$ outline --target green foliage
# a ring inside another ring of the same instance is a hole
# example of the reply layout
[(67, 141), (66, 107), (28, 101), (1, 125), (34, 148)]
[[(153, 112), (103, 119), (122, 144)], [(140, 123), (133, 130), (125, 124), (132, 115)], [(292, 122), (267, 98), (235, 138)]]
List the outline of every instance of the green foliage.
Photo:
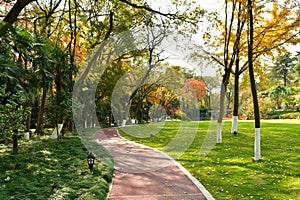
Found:
[(14, 137), (14, 149), (17, 150), (17, 141), (18, 135), (22, 133), (25, 129), (25, 122), (28, 114), (30, 114), (27, 102), (28, 102), (29, 96), (26, 91), (26, 85), (24, 82), (25, 77), (28, 76), (27, 70), (22, 67), (22, 62), (26, 63), (27, 55), (23, 52), (25, 52), (29, 45), (28, 40), (27, 42), (29, 36), (26, 31), (10, 27), (4, 36), (0, 36), (0, 80), (3, 85), (1, 85), (0, 98), (1, 105), (0, 108), (0, 130), (1, 134), (0, 141), (2, 143), (11, 143)]
[(171, 119), (176, 119), (186, 121), (190, 121), (191, 120), (186, 113), (182, 112), (183, 111), (179, 111), (171, 115), (170, 116)]
[[(294, 98), (293, 94), (295, 93), (295, 89), (293, 87), (283, 86), (274, 86), (260, 93), (261, 97), (266, 98), (266, 97), (270, 98), (271, 101), (275, 102), (276, 107), (277, 109), (282, 107), (283, 106), (287, 107), (292, 106), (293, 106), (294, 102), (295, 102), (293, 98)], [(273, 107), (274, 109), (274, 106)]]
[[(26, 11), (20, 13), (21, 17), (15, 22), (16, 26), (2, 22), (0, 26), (0, 40), (1, 44), (0, 55), (8, 57), (10, 62), (18, 63), (17, 67), (21, 76), (16, 75), (17, 70), (9, 63), (4, 63), (6, 71), (14, 71), (14, 74), (4, 73), (0, 75), (6, 79), (7, 87), (13, 86), (8, 90), (13, 90), (15, 85), (21, 85), (24, 89), (24, 93), (27, 97), (26, 105), (32, 109), (32, 124), (37, 124), (36, 133), (40, 132), (43, 123), (45, 124), (43, 112), (47, 109), (51, 124), (64, 119), (70, 120), (70, 101), (69, 97), (73, 86), (73, 81), (79, 66), (87, 58), (88, 52), (109, 37), (142, 26), (168, 28), (172, 29), (181, 27), (182, 32), (189, 34), (196, 31), (196, 26), (204, 11), (190, 1), (180, 1), (172, 2), (181, 8), (180, 12), (170, 13), (161, 13), (152, 9), (147, 3), (139, 1), (135, 2), (121, 1), (95, 1), (79, 0), (77, 1), (33, 1), (30, 6), (26, 6)], [(108, 73), (104, 81), (99, 82), (99, 88), (97, 92), (97, 105), (101, 120), (104, 124), (109, 125), (112, 120), (111, 111), (108, 104), (113, 86), (122, 74), (123, 66), (115, 65), (112, 73), (117, 72), (115, 76)], [(139, 52), (130, 53), (129, 57), (139, 57), (140, 64), (145, 61), (146, 54), (144, 50)], [(4, 9), (2, 13), (4, 17), (9, 9)], [(18, 1), (15, 8), (20, 6)], [(14, 85), (10, 84), (15, 81)]]
[(284, 86), (288, 86), (287, 85), (293, 77), (292, 78), (293, 66), (293, 58), (288, 54), (286, 54), (280, 57), (276, 60), (275, 64), (272, 69), (272, 76), (273, 74), (274, 78), (277, 78), (281, 80)]
[[(44, 112), (44, 106), (43, 109), (39, 99), (42, 91), (52, 91), (51, 101), (47, 105), (49, 109), (49, 116), (51, 123), (56, 124), (59, 120), (60, 124), (64, 118), (69, 121), (71, 120), (71, 105), (70, 88), (72, 88), (72, 76), (70, 76), (68, 69), (69, 65), (67, 60), (68, 56), (65, 52), (53, 44), (50, 40), (34, 35), (26, 29), (22, 29), (17, 27), (11, 27), (4, 37), (0, 38), (1, 43), (0, 58), (1, 63), (0, 68), (0, 80), (7, 84), (7, 91), (13, 93), (20, 92), (25, 99), (24, 105), (33, 112), (33, 116), (38, 116), (40, 112)], [(34, 119), (32, 120), (42, 123), (43, 118), (41, 116), (40, 120)], [(53, 117), (54, 110), (58, 110), (58, 112)], [(36, 109), (32, 108), (38, 105)]]
[(113, 123), (111, 105), (111, 97), (115, 86), (119, 80), (126, 72), (128, 70), (132, 67), (125, 62), (121, 61), (117, 61), (112, 63), (111, 64), (111, 65), (107, 67), (98, 83), (96, 92), (95, 96), (96, 100), (96, 110), (98, 119), (102, 127), (110, 126), (111, 123)]
[(294, 90), (295, 89), (291, 87), (281, 86), (274, 86), (265, 91), (261, 93), (261, 96), (264, 97), (278, 98), (279, 96), (288, 95), (292, 94)]
[[(280, 119), (282, 114), (291, 113), (297, 112), (300, 108), (299, 99), (299, 88), (295, 87), (290, 87), (286, 86), (286, 87), (278, 85), (279, 86), (273, 86), (259, 93), (260, 115), (262, 119)], [(250, 90), (245, 89), (241, 91), (240, 112), (246, 119), (253, 119), (253, 108), (251, 94)], [(298, 116), (290, 115), (291, 119)], [(288, 117), (289, 116), (285, 116), (284, 118)]]
[(13, 134), (21, 134), (25, 129), (25, 123), (28, 113), (29, 115), (29, 111), (28, 109), (24, 104), (26, 100), (19, 94), (13, 94), (8, 91), (7, 92), (6, 85), (4, 85), (0, 87), (0, 103), (1, 101), (0, 108), (0, 143), (5, 143), (12, 142), (12, 141)]
[(294, 67), (294, 72), (295, 72), (297, 77), (298, 77), (299, 80), (300, 78), (300, 53), (298, 53), (297, 57), (297, 61)]
[(0, 26), (0, 37), (5, 35), (8, 29), (11, 28), (11, 24), (7, 23), (8, 22), (1, 21)]
[(50, 97), (48, 106), (47, 107), (48, 112), (47, 113), (47, 117), (52, 125), (55, 125), (59, 123), (63, 123), (64, 121), (68, 121), (72, 120), (72, 99), (69, 92), (62, 91), (57, 93), (55, 94), (57, 95)]
[(87, 151), (78, 136), (67, 135), (60, 143), (55, 140), (47, 140), (45, 139), (23, 143), (18, 155), (11, 155), (6, 147), (0, 146), (0, 199), (88, 199), (105, 199), (109, 190), (109, 184), (112, 180), (113, 170), (102, 164), (100, 160), (96, 160), (92, 174), (90, 171), (86, 159)]

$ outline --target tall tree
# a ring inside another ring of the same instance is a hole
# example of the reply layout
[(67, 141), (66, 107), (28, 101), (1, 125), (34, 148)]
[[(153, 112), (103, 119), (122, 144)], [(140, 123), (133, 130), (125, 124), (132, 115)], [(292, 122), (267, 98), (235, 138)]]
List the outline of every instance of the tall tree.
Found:
[(54, 72), (53, 61), (55, 59), (52, 54), (53, 50), (53, 46), (51, 42), (42, 38), (38, 38), (37, 37), (36, 42), (33, 46), (32, 50), (34, 53), (31, 61), (33, 68), (36, 72), (36, 82), (40, 88), (41, 90), (41, 94), (40, 101), (36, 102), (40, 102), (39, 107), (37, 122), (35, 133), (37, 135), (41, 133), (42, 124), (43, 122), (43, 118), (45, 111), (47, 96), (48, 91), (52, 88), (53, 84), (54, 79), (55, 80), (54, 76)]
[(235, 134), (236, 136), (238, 129), (238, 119), (239, 113), (238, 109), (239, 105), (239, 80), (241, 72), (240, 71), (240, 57), (241, 57), (240, 53), (242, 48), (241, 41), (242, 34), (244, 27), (245, 22), (246, 22), (244, 10), (245, 5), (241, 4), (243, 3), (241, 1), (239, 4), (238, 14), (238, 18), (237, 27), (239, 28), (240, 32), (237, 39), (236, 54), (235, 68), (235, 72), (233, 72), (234, 76), (234, 101), (233, 110), (232, 127), (231, 132)]
[(295, 70), (296, 75), (298, 78), (299, 80), (300, 78), (300, 52), (298, 52), (297, 56), (296, 54), (296, 59), (297, 59), (296, 63), (294, 67), (294, 72)]
[(25, 122), (30, 110), (30, 104), (28, 105), (29, 98), (27, 93), (29, 88), (27, 84), (29, 73), (24, 67), (28, 61), (29, 56), (28, 51), (30, 48), (31, 43), (26, 31), (10, 27), (7, 31), (5, 36), (0, 35), (0, 41), (1, 45), (0, 52), (0, 80), (1, 84), (0, 99), (1, 105), (0, 120), (1, 142), (8, 140), (13, 142), (13, 149), (16, 153), (18, 149), (18, 139), (21, 132), (25, 130)]
[(216, 142), (218, 143), (222, 143), (222, 124), (225, 111), (225, 103), (227, 88), (230, 81), (230, 77), (232, 72), (233, 67), (236, 61), (237, 53), (239, 53), (238, 49), (240, 48), (240, 42), (241, 36), (245, 22), (243, 19), (244, 15), (242, 14), (243, 8), (243, 2), (236, 0), (225, 0), (224, 19), (224, 23), (221, 23), (222, 31), (221, 38), (213, 45), (216, 47), (222, 46), (222, 50), (217, 49), (218, 54), (207, 52), (213, 60), (221, 66), (222, 70), (222, 81), (220, 95), (219, 115), (217, 129), (216, 133), (217, 137)]
[(275, 64), (272, 69), (272, 76), (273, 74), (274, 78), (278, 78), (283, 81), (283, 86), (285, 86), (286, 87), (289, 81), (289, 79), (292, 73), (293, 69), (293, 64), (294, 66), (293, 60), (290, 56), (289, 54), (284, 54), (284, 55), (279, 57), (276, 61)]
[(256, 160), (256, 161), (261, 159), (260, 136), (260, 118), (258, 100), (256, 86), (254, 73), (253, 66), (253, 47), (254, 31), (253, 26), (254, 28), (253, 22), (254, 24), (253, 15), (253, 7), (252, 0), (248, 0), (248, 8), (249, 20), (248, 24), (249, 28), (248, 43), (248, 58), (249, 72), (253, 102), (254, 107), (255, 127), (255, 141), (254, 160)]

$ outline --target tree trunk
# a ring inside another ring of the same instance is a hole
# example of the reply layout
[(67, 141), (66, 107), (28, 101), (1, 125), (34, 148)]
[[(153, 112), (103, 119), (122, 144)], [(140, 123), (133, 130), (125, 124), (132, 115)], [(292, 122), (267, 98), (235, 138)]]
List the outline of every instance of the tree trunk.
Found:
[(260, 122), (259, 107), (257, 93), (256, 89), (254, 73), (253, 66), (253, 31), (254, 33), (253, 26), (252, 0), (248, 0), (249, 23), (249, 31), (248, 50), (248, 51), (249, 73), (253, 100), (254, 109), (255, 125), (255, 139), (254, 156), (254, 160), (256, 161), (261, 159), (260, 140)]
[(13, 153), (18, 153), (18, 130), (14, 130), (13, 135)]
[(225, 74), (223, 76), (222, 84), (220, 94), (220, 106), (219, 115), (217, 123), (216, 143), (219, 144), (223, 143), (222, 142), (222, 126), (223, 118), (225, 110), (225, 101), (227, 88), (229, 81), (228, 83), (230, 76), (230, 72), (226, 71), (225, 70)]
[(234, 104), (233, 113), (232, 124), (232, 128), (231, 132), (235, 134), (236, 135), (238, 131), (238, 117), (239, 99), (239, 66), (239, 62), (238, 51), (237, 54), (236, 64), (235, 75), (234, 92)]
[(26, 131), (29, 132), (30, 131), (31, 117), (31, 112), (30, 112), (27, 117), (26, 122)]
[(287, 85), (287, 74), (288, 73), (284, 72), (284, 87), (288, 86)]
[(38, 135), (40, 133), (42, 125), (43, 119), (44, 109), (46, 101), (47, 91), (47, 89), (43, 88), (42, 98), (40, 107), (38, 115), (37, 126), (36, 125), (35, 135)]
[(68, 2), (69, 7), (69, 11), (68, 13), (69, 17), (70, 35), (70, 42), (68, 48), (69, 46), (68, 52), (69, 50), (69, 57), (70, 61), (69, 74), (70, 85), (71, 85), (70, 89), (71, 93), (73, 88), (72, 86), (74, 85), (73, 78), (74, 72), (75, 74), (77, 70), (74, 69), (76, 69), (75, 60), (75, 54), (77, 39), (76, 41), (77, 33), (77, 16), (76, 18), (77, 10), (77, 3), (76, 1), (74, 2), (75, 6), (74, 20), (72, 17), (72, 1), (70, 0)]
[(5, 22), (10, 23), (8, 24), (13, 24), (17, 19), (17, 18), (22, 10), (30, 3), (35, 0), (18, 0), (14, 5), (10, 11), (8, 13), (3, 20)]
[(57, 140), (60, 141), (60, 137), (59, 130), (58, 123), (55, 123), (55, 127), (57, 136)]

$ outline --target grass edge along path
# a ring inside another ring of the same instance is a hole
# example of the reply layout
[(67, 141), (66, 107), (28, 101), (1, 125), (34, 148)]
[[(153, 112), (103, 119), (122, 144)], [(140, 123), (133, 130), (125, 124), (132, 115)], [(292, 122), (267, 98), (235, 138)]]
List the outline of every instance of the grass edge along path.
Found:
[[(199, 123), (198, 131), (194, 141), (188, 149), (177, 161), (181, 164), (195, 177), (201, 182), (212, 195), (215, 199), (264, 199), (271, 200), (275, 199), (300, 200), (300, 163), (299, 159), (300, 151), (300, 120), (271, 120), (269, 121), (262, 121), (262, 131), (261, 135), (262, 143), (262, 160), (257, 162), (253, 162), (254, 134), (253, 121), (243, 121), (239, 122), (239, 133), (237, 137), (230, 133), (231, 125), (231, 121), (225, 121), (223, 128), (223, 144), (214, 146), (206, 157), (200, 157), (200, 149), (210, 123), (209, 121), (195, 122), (171, 122), (156, 124), (162, 130), (150, 137), (133, 137), (134, 127), (127, 127), (120, 130), (120, 134), (127, 139), (162, 150), (165, 145), (169, 143), (176, 134), (179, 124), (183, 124), (186, 126), (195, 127), (189, 123)], [(147, 125), (141, 125), (146, 130)], [(149, 134), (148, 130), (143, 132)]]
[(84, 199), (88, 200), (95, 199), (105, 199), (109, 190), (109, 184), (112, 182), (113, 170), (107, 167), (97, 160), (95, 162), (93, 173), (88, 169), (86, 158), (88, 151), (81, 142), (79, 135), (66, 135), (61, 142), (55, 140), (49, 139), (29, 140), (31, 141), (21, 143), (18, 154), (13, 155), (7, 147), (1, 145), (0, 152), (0, 199), (18, 199), (22, 200), (43, 199)]

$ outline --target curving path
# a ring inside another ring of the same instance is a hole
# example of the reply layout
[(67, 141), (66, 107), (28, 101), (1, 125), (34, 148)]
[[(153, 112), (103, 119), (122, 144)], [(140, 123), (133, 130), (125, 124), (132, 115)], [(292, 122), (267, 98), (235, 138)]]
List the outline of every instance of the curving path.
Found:
[(132, 142), (121, 137), (116, 128), (110, 128), (106, 129), (98, 130), (94, 135), (95, 140), (104, 146), (113, 156), (115, 163), (115, 172), (111, 189), (108, 195), (108, 200), (202, 200), (206, 199), (210, 200), (214, 199), (207, 190), (178, 163), (164, 153), (149, 147)]

